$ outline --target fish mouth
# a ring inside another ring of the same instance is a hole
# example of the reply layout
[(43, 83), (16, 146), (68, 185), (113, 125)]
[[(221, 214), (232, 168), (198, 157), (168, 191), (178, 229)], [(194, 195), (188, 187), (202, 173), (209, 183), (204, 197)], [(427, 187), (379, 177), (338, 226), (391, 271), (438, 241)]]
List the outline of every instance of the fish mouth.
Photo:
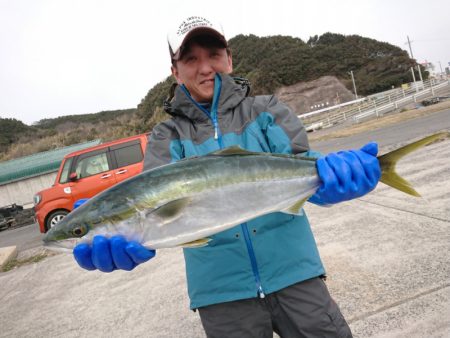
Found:
[(76, 238), (69, 238), (71, 239), (67, 239), (56, 241), (45, 241), (44, 239), (44, 247), (50, 250), (59, 252), (72, 253), (74, 247), (81, 242), (80, 239)]

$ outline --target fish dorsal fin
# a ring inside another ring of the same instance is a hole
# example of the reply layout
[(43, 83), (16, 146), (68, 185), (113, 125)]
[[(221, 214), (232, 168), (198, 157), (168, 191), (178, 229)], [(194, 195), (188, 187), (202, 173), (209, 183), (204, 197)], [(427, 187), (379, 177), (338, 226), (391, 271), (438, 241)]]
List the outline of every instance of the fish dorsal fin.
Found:
[(211, 239), (209, 238), (203, 238), (189, 242), (181, 244), (180, 246), (184, 248), (198, 248), (206, 246)]
[(294, 203), (294, 204), (283, 210), (280, 211), (287, 214), (297, 215), (301, 215), (303, 214), (302, 209), (304, 205), (308, 198), (308, 197)]
[(256, 152), (252, 152), (244, 149), (239, 146), (232, 146), (222, 149), (218, 150), (208, 154), (207, 156), (211, 155), (214, 156), (221, 155), (219, 156), (236, 155), (249, 155), (258, 154), (260, 155), (261, 153)]
[(173, 200), (162, 205), (152, 211), (151, 213), (153, 213), (164, 219), (172, 219), (178, 217), (181, 213), (183, 209), (187, 206), (190, 201), (190, 197), (186, 197), (174, 200)]
[(226, 156), (239, 155), (243, 156), (250, 155), (254, 155), (267, 156), (285, 158), (293, 158), (301, 160), (315, 161), (318, 159), (314, 158), (308, 157), (291, 154), (278, 153), (264, 152), (259, 152), (249, 151), (244, 149), (237, 145), (218, 150), (210, 153), (205, 156)]
[(222, 149), (200, 156), (198, 155), (184, 158), (177, 162), (192, 160), (201, 158), (205, 156), (221, 156), (242, 155), (260, 155), (264, 153), (256, 152), (251, 152), (244, 149), (239, 146), (235, 145), (237, 146), (233, 146)]

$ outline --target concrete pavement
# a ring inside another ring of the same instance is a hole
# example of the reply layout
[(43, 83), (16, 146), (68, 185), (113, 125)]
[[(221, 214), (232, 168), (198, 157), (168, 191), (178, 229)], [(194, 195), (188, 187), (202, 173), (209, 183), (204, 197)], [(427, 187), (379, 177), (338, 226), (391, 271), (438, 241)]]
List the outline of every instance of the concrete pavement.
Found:
[[(328, 275), (328, 287), (349, 322), (355, 337), (450, 337), (450, 139), (429, 146), (405, 158), (399, 165), (399, 172), (412, 183), (425, 198), (419, 199), (407, 196), (381, 184), (374, 192), (360, 199), (327, 208), (307, 204), (306, 208)], [(159, 250), (156, 258), (131, 272), (116, 271), (110, 274), (84, 271), (77, 267), (70, 255), (60, 254), (38, 263), (0, 274), (0, 337), (87, 337), (204, 337), (198, 315), (188, 309), (182, 251), (178, 249)]]
[(16, 246), (9, 246), (7, 247), (0, 247), (0, 271), (8, 262), (17, 257), (17, 250)]

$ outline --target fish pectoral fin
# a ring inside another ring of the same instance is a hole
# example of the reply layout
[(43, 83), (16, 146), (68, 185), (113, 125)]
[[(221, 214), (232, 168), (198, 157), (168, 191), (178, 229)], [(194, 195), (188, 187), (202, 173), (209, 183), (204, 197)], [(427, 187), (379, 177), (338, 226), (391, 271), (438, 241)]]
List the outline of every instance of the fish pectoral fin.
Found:
[(283, 210), (280, 211), (287, 214), (298, 215), (303, 215), (302, 209), (308, 198), (304, 198), (304, 199), (298, 201), (294, 203), (294, 204)]
[(211, 240), (211, 238), (204, 238), (182, 244), (178, 246), (180, 246), (184, 248), (198, 248), (206, 246)]
[(171, 219), (175, 218), (180, 215), (183, 209), (187, 206), (190, 201), (190, 197), (185, 197), (179, 199), (173, 200), (162, 205), (153, 210), (152, 211), (151, 213), (155, 214), (164, 219)]

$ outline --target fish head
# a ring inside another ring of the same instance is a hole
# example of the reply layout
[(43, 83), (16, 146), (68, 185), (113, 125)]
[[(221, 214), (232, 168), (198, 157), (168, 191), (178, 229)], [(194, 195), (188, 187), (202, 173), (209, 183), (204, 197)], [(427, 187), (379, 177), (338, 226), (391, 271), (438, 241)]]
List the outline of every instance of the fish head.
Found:
[(75, 210), (70, 213), (60, 221), (46, 233), (43, 239), (44, 246), (57, 251), (71, 252), (76, 245), (83, 242), (88, 242), (90, 233), (93, 228), (93, 225), (91, 221), (81, 213), (76, 212), (79, 210)]

